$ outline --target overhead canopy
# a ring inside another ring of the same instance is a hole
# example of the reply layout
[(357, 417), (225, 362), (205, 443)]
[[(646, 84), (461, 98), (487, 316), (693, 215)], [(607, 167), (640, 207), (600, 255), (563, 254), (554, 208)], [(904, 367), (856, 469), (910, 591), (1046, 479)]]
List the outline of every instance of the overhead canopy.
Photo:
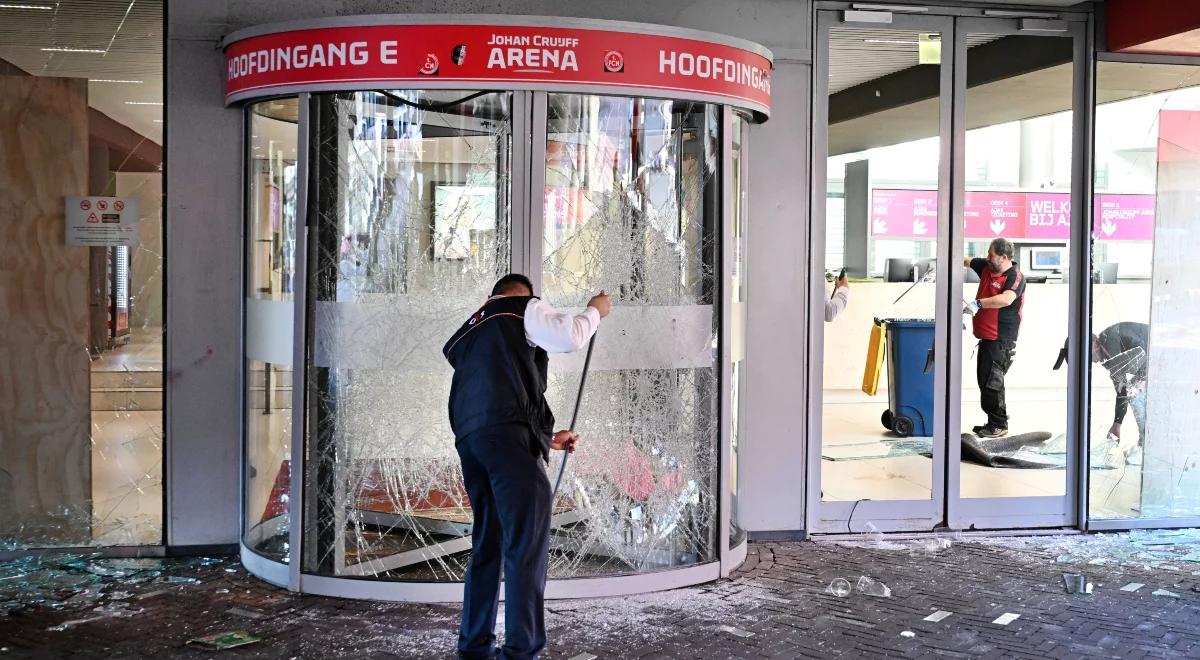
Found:
[[(967, 130), (1042, 116), (1070, 110), (1073, 102), (1071, 39), (1013, 35), (979, 43), (969, 49), (967, 65)], [(936, 136), (939, 128), (939, 67), (935, 65), (911, 65), (833, 92), (829, 99), (829, 156), (834, 156)], [(1181, 83), (1177, 72), (1154, 66), (1139, 67), (1129, 66), (1106, 72), (1104, 88), (1097, 90), (1097, 103), (1106, 103), (1174, 89)], [(836, 49), (831, 55), (831, 72), (840, 56)], [(915, 47), (907, 61), (916, 60)], [(831, 78), (830, 90), (837, 89)]]

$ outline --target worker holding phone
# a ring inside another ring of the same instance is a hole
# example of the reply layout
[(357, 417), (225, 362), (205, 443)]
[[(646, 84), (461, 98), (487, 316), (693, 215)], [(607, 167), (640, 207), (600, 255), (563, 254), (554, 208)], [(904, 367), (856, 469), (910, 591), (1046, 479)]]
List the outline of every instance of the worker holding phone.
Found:
[(834, 283), (834, 289), (829, 300), (825, 301), (825, 322), (832, 322), (837, 315), (848, 305), (849, 299), (848, 290), (849, 286), (845, 268), (843, 267)]

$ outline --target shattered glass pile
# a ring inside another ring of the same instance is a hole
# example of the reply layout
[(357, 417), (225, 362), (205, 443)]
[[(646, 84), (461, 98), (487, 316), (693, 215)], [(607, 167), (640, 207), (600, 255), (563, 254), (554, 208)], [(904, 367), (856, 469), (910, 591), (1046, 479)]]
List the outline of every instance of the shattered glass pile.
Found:
[[(0, 562), (0, 621), (7, 616), (18, 616), (44, 608), (77, 612), (83, 616), (49, 627), (49, 631), (63, 631), (80, 624), (116, 616), (134, 616), (142, 611), (137, 602), (146, 596), (158, 594), (177, 585), (198, 583), (199, 579), (191, 575), (199, 571), (211, 572), (225, 563), (221, 559), (202, 557), (182, 559), (134, 558), (102, 558), (99, 553), (87, 554), (44, 554)], [(147, 588), (155, 590), (134, 596), (131, 591), (141, 591)]]

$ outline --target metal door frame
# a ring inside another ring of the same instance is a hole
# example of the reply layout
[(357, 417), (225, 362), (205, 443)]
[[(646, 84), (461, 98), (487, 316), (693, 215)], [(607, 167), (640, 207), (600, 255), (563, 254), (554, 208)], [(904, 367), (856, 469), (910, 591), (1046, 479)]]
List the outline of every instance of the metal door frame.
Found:
[[(813, 130), (811, 160), (810, 240), (808, 244), (809, 282), (808, 299), (811, 323), (809, 328), (807, 397), (808, 427), (806, 502), (806, 529), (811, 533), (841, 533), (863, 531), (852, 527), (855, 520), (872, 522), (879, 531), (911, 531), (931, 529), (943, 519), (946, 489), (944, 467), (946, 459), (946, 397), (935, 397), (933, 456), (931, 471), (931, 497), (927, 500), (876, 500), (822, 501), (821, 492), (823, 421), (824, 307), (825, 291), (824, 266), (828, 136), (828, 49), (830, 29), (836, 27), (882, 28), (940, 33), (943, 44), (955, 43), (954, 17), (938, 15), (886, 14), (887, 23), (845, 20), (847, 12), (817, 12), (813, 47), (815, 65), (812, 101)], [(947, 58), (940, 65), (938, 190), (951, 189), (953, 58)], [(947, 258), (951, 226), (949, 195), (938, 195), (937, 300), (945, 300)], [(948, 350), (946, 332), (935, 334), (935, 392), (945, 392)], [(953, 319), (947, 306), (938, 304), (934, 317), (938, 328), (943, 328)]]
[[(965, 166), (968, 38), (969, 34), (1028, 35), (1073, 39), (1072, 86), (1071, 236), (1068, 244), (1070, 259), (1068, 313), (1068, 336), (1076, 340), (1069, 343), (1066, 425), (1068, 444), (1064, 493), (1060, 496), (1001, 497), (963, 498), (960, 488), (961, 443), (951, 443), (947, 458), (947, 526), (956, 529), (985, 529), (1077, 526), (1080, 519), (1081, 459), (1087, 452), (1087, 402), (1089, 361), (1080, 359), (1089, 349), (1082, 337), (1088, 337), (1085, 304), (1090, 298), (1090, 278), (1078, 273), (1090, 273), (1091, 181), (1090, 131), (1091, 109), (1088, 99), (1090, 72), (1087, 60), (1088, 22), (989, 17), (985, 18), (957, 17), (953, 59), (955, 72), (954, 107), (953, 218), (963, 217), (965, 198)], [(948, 396), (961, 391), (962, 377), (963, 333), (949, 331), (951, 350), (958, 368), (951, 368)], [(955, 309), (963, 293), (963, 269), (955, 267), (950, 274), (954, 294), (944, 303)], [(961, 428), (961, 400), (948, 407), (948, 428)], [(962, 230), (952, 234), (951, 256), (964, 255)]]
[[(810, 314), (806, 397), (808, 421), (805, 521), (810, 534), (856, 532), (853, 522), (871, 520), (879, 531), (930, 530), (943, 524), (955, 529), (1079, 526), (1086, 508), (1086, 475), (1081, 467), (1087, 446), (1089, 368), (1081, 358), (1087, 350), (1090, 278), (1076, 275), (1090, 272), (1091, 166), (1091, 70), (1089, 58), (1091, 17), (1075, 14), (999, 17), (979, 10), (939, 13), (844, 12), (844, 4), (815, 12), (813, 47), (815, 68), (812, 101), (811, 182), (808, 303)], [(886, 28), (941, 33), (943, 45), (939, 123), (938, 224), (935, 362), (935, 395), (932, 491), (931, 500), (910, 500), (821, 502), (824, 331), (824, 264), (828, 142), (828, 38), (832, 27)], [(1064, 496), (969, 498), (960, 497), (961, 442), (947, 442), (947, 430), (961, 428), (961, 403), (963, 334), (957, 322), (963, 285), (963, 269), (955, 267), (964, 250), (963, 230), (952, 218), (961, 218), (964, 211), (967, 65), (967, 35), (974, 33), (1010, 35), (1031, 34), (1073, 39), (1072, 80), (1072, 231), (1069, 243), (1071, 269), (1068, 312), (1069, 366), (1067, 392), (1067, 434), (1069, 445)]]

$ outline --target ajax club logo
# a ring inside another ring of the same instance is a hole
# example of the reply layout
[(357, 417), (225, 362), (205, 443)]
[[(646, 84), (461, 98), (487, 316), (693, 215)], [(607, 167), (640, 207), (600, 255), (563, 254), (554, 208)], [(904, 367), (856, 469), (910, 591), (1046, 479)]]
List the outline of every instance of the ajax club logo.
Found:
[(438, 74), (440, 63), (438, 57), (433, 53), (427, 53), (425, 61), (418, 71), (418, 74), (430, 76)]
[(451, 61), (456, 65), (462, 65), (465, 60), (467, 49), (466, 44), (458, 44), (451, 50)]
[(622, 52), (617, 50), (608, 50), (604, 56), (604, 70), (609, 73), (619, 73), (624, 71), (624, 60)]

